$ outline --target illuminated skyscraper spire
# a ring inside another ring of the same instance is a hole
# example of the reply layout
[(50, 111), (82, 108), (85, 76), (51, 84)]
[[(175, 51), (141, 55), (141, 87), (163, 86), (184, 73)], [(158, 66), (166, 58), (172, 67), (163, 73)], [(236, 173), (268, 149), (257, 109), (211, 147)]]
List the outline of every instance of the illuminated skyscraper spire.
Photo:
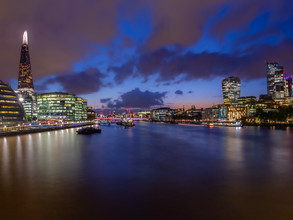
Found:
[(19, 69), (18, 84), (18, 88), (17, 93), (19, 101), (21, 102), (25, 110), (26, 115), (29, 115), (33, 122), (37, 120), (37, 109), (36, 96), (34, 90), (32, 74), (31, 67), (29, 51), (28, 44), (28, 34), (26, 30), (25, 29), (23, 36), (20, 59)]
[(25, 30), (23, 36), (23, 44), (29, 45), (28, 44), (28, 37), (27, 30)]
[(28, 89), (33, 90), (33, 81), (31, 68), (29, 51), (28, 46), (28, 36), (27, 31), (24, 31), (23, 38), (23, 43), (21, 48), (21, 52), (19, 69), (18, 88), (18, 89), (22, 90), (26, 90)]

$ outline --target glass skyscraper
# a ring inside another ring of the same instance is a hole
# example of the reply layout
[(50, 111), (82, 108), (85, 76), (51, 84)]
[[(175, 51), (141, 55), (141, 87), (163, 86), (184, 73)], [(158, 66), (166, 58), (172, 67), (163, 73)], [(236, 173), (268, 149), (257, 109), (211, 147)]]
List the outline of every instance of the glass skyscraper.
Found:
[(282, 98), (286, 97), (285, 96), (285, 87), (284, 70), (283, 66), (280, 66), (278, 62), (268, 62), (266, 63), (267, 81), (267, 94), (271, 96), (275, 99)]
[(223, 99), (225, 104), (228, 104), (232, 102), (237, 100), (240, 96), (241, 81), (240, 80), (238, 77), (231, 76), (231, 77), (226, 78), (223, 80), (222, 81), (222, 85)]
[(18, 87), (17, 92), (16, 92), (21, 103), (23, 104), (26, 114), (31, 117), (32, 121), (37, 119), (37, 113), (36, 98), (34, 90), (33, 80), (31, 67), (29, 51), (28, 44), (28, 38), (27, 31), (25, 31), (23, 35), (23, 41), (21, 49), (20, 62), (19, 66)]

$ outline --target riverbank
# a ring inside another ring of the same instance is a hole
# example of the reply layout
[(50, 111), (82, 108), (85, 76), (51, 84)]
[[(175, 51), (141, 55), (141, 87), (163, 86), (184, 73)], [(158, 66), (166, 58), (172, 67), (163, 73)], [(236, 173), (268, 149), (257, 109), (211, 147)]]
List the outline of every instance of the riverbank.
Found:
[(19, 130), (5, 131), (1, 131), (0, 133), (0, 137), (12, 136), (17, 135), (22, 135), (35, 133), (51, 131), (58, 130), (73, 128), (81, 127), (90, 125), (94, 125), (94, 123), (90, 122), (85, 122), (83, 123), (68, 124), (58, 125), (59, 126), (53, 125), (44, 127), (40, 127), (36, 128), (37, 127), (23, 129)]

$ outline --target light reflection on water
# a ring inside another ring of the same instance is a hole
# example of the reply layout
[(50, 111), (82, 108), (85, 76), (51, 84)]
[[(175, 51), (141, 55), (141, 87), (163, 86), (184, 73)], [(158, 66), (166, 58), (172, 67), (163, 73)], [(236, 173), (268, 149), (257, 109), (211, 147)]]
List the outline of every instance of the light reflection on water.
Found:
[[(73, 215), (82, 218), (97, 215), (101, 218), (117, 218), (152, 219), (156, 216), (173, 217), (198, 217), (206, 219), (214, 216), (208, 210), (212, 207), (217, 217), (228, 213), (236, 218), (240, 215), (250, 219), (255, 215), (256, 207), (271, 210), (263, 213), (258, 219), (277, 216), (281, 213), (285, 216), (293, 216), (290, 206), (293, 196), (291, 188), (293, 184), (293, 151), (292, 147), (293, 133), (291, 129), (278, 130), (255, 127), (241, 129), (162, 124), (140, 122), (132, 129), (123, 129), (117, 126), (103, 127), (102, 133), (88, 136), (76, 135), (75, 129), (70, 129), (11, 137), (0, 138), (0, 196), (0, 207), (4, 208), (3, 216), (9, 218), (12, 208), (18, 219), (24, 216), (37, 219), (67, 218)], [(277, 202), (283, 206), (282, 212), (273, 204)], [(55, 211), (51, 213), (49, 208), (53, 207)], [(245, 205), (246, 209), (240, 208)]]

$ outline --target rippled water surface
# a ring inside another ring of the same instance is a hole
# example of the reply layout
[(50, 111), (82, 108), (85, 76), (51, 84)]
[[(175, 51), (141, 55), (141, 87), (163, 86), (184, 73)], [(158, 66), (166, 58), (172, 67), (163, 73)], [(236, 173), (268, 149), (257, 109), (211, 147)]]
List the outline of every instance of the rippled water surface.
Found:
[(139, 122), (136, 127), (129, 129), (114, 126), (102, 127), (102, 133), (88, 136), (76, 135), (76, 129), (71, 129), (19, 136), (0, 138), (0, 219), (236, 219), (293, 219), (293, 129), (277, 130), (253, 127), (240, 129), (220, 127), (208, 128), (209, 127)]

